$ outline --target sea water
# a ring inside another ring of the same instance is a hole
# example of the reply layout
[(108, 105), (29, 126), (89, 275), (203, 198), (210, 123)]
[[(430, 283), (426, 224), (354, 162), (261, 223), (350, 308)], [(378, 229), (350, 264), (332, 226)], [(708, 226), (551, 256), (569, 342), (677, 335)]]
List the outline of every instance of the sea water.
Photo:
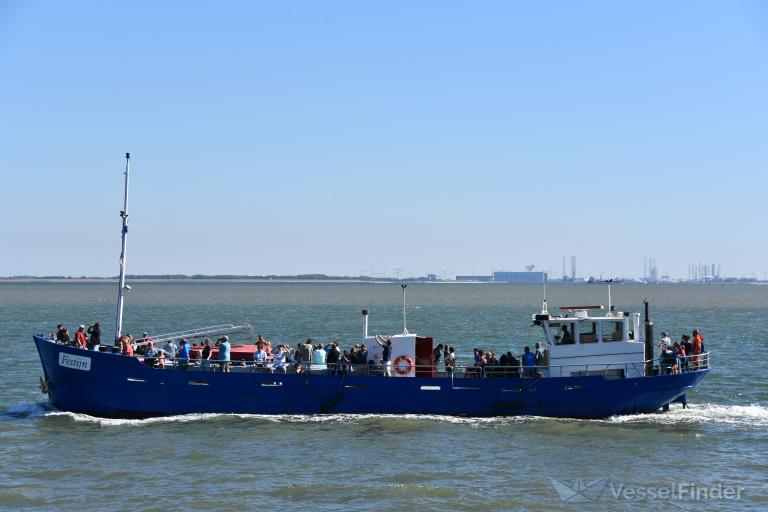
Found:
[[(596, 421), (519, 417), (473, 419), (432, 416), (281, 416), (200, 414), (142, 420), (105, 419), (58, 411), (49, 406), (37, 383), (42, 373), (31, 335), (50, 332), (61, 322), (73, 332), (79, 324), (101, 323), (107, 343), (113, 336), (116, 288), (112, 283), (0, 283), (0, 451), (0, 509), (55, 510), (252, 510), (383, 510), (576, 510), (587, 506), (594, 510), (702, 509), (768, 510), (768, 287), (757, 285), (613, 285), (613, 299), (619, 311), (640, 311), (648, 298), (656, 333), (666, 329), (673, 339), (699, 328), (711, 353), (712, 371), (690, 396), (688, 410), (674, 404), (668, 413), (614, 417)], [(323, 343), (338, 339), (345, 348), (357, 342), (362, 332), (361, 308), (370, 309), (370, 334), (402, 332), (401, 290), (395, 284), (315, 283), (182, 283), (133, 283), (125, 307), (125, 331), (159, 333), (223, 323), (248, 323), (273, 342), (297, 343), (309, 337)], [(541, 338), (540, 328), (531, 326), (531, 314), (541, 309), (542, 287), (517, 284), (410, 284), (407, 289), (407, 329), (455, 346), (461, 360), (470, 358), (473, 347), (518, 353)], [(602, 285), (551, 285), (547, 290), (551, 312), (561, 305), (607, 303), (607, 288)]]

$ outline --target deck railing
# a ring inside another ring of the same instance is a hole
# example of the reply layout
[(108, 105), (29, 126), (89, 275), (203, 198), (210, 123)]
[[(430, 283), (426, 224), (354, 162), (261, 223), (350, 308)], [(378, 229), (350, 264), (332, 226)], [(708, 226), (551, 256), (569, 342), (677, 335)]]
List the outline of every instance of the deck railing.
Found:
[[(173, 369), (192, 371), (218, 371), (290, 374), (376, 376), (404, 377), (409, 376), (426, 377), (475, 378), (508, 378), (512, 377), (533, 378), (556, 376), (603, 376), (607, 378), (625, 378), (645, 375), (649, 361), (582, 364), (578, 365), (514, 366), (478, 366), (460, 363), (447, 368), (443, 365), (425, 365), (395, 366), (378, 363), (356, 364), (327, 363), (323, 364), (290, 362), (278, 364), (271, 360), (261, 363), (248, 360), (238, 360), (228, 361), (193, 359), (151, 358), (139, 357), (140, 360), (156, 368)], [(710, 364), (708, 352), (703, 354), (679, 357), (671, 365), (653, 364), (653, 375), (663, 375), (708, 369)]]

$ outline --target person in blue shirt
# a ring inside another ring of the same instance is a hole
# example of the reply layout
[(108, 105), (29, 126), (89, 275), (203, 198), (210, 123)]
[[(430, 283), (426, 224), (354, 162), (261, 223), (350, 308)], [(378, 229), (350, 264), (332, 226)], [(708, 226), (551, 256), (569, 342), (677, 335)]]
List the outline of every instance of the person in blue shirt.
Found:
[(535, 355), (531, 352), (529, 347), (527, 345), (524, 349), (524, 352), (522, 356), (522, 363), (524, 368), (524, 372), (526, 377), (534, 377)]
[(178, 367), (180, 370), (184, 370), (188, 369), (189, 360), (190, 356), (190, 347), (185, 339), (181, 339), (180, 344), (177, 355), (178, 359)]
[(157, 365), (158, 361), (159, 351), (154, 347), (154, 343), (151, 341), (149, 341), (146, 348), (144, 352), (144, 363), (149, 366), (153, 367)]
[(228, 340), (228, 336), (223, 336), (219, 338), (218, 349), (218, 358), (221, 363), (221, 368), (222, 372), (230, 372), (230, 358), (231, 346)]

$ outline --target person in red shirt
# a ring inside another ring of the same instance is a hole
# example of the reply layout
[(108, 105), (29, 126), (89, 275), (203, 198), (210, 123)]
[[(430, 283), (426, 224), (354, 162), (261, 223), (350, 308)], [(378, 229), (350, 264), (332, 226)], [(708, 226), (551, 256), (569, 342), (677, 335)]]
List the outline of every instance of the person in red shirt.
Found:
[(693, 353), (695, 357), (693, 357), (693, 362), (695, 367), (698, 368), (700, 359), (698, 355), (702, 353), (703, 345), (703, 337), (698, 330), (693, 330), (692, 334), (693, 340)]
[(85, 325), (80, 325), (75, 335), (75, 340), (77, 345), (81, 348), (86, 349), (87, 345), (87, 339), (85, 331)]
[(119, 342), (122, 354), (128, 356), (134, 356), (134, 353), (130, 337), (126, 335), (120, 336)]

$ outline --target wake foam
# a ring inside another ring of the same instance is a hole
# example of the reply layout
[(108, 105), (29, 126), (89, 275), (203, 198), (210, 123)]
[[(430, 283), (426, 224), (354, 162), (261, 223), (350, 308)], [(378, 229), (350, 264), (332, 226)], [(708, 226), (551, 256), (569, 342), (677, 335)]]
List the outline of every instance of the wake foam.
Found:
[(756, 404), (748, 405), (692, 404), (687, 409), (674, 405), (669, 412), (661, 413), (616, 416), (601, 420), (562, 419), (534, 416), (517, 416), (484, 418), (431, 415), (379, 415), (375, 414), (281, 415), (206, 413), (159, 417), (143, 419), (122, 419), (102, 418), (78, 413), (51, 411), (40, 404), (25, 403), (11, 407), (24, 417), (40, 416), (51, 417), (64, 417), (76, 422), (96, 424), (102, 426), (146, 426), (156, 424), (224, 421), (240, 419), (257, 423), (284, 424), (364, 424), (384, 422), (399, 422), (403, 425), (433, 422), (478, 427), (499, 427), (516, 424), (547, 423), (662, 424), (670, 425), (709, 424), (739, 426), (747, 428), (760, 427), (768, 427), (768, 407)]
[(611, 417), (607, 421), (618, 423), (682, 424), (706, 424), (735, 425), (747, 428), (768, 426), (768, 407), (756, 404), (746, 405), (726, 405), (705, 403), (703, 404), (690, 404), (687, 409), (673, 405), (669, 412), (665, 413), (628, 415)]
[(118, 419), (97, 417), (85, 414), (59, 411), (45, 413), (46, 417), (67, 417), (76, 422), (81, 422), (97, 424), (103, 426), (138, 426), (167, 423), (181, 423), (215, 421), (230, 419), (239, 419), (265, 423), (291, 424), (355, 423), (360, 424), (368, 422), (400, 420), (416, 422), (421, 421), (436, 421), (455, 424), (466, 424), (475, 425), (512, 420), (523, 421), (524, 417), (516, 418), (469, 418), (434, 415), (395, 415), (355, 414), (303, 415), (271, 415), (228, 413), (200, 413), (139, 419)]

